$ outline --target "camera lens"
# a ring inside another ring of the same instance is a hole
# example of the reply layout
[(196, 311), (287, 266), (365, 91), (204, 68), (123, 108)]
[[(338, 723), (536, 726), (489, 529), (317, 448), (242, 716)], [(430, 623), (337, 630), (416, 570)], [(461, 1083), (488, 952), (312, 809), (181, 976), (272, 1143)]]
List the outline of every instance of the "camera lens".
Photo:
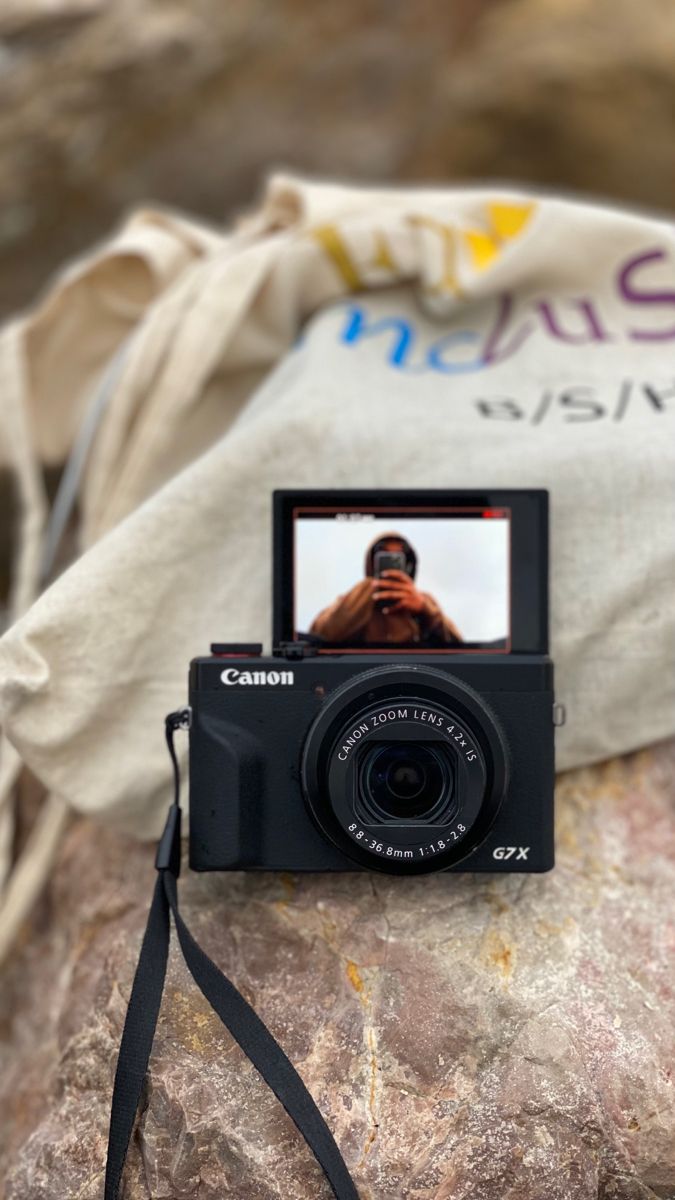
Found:
[(441, 750), (426, 744), (410, 742), (393, 742), (375, 746), (365, 754), (360, 774), (360, 789), (365, 806), (377, 820), (413, 820), (430, 816), (442, 801), (449, 800), (452, 792), (452, 768)]
[(448, 869), (466, 857), (485, 839), (506, 791), (509, 764), (500, 728), (485, 700), (465, 682), (427, 665), (394, 663), (357, 672), (337, 687), (323, 703), (308, 731), (300, 764), (304, 798), (316, 826), (343, 858), (362, 867), (396, 873), (420, 873)]

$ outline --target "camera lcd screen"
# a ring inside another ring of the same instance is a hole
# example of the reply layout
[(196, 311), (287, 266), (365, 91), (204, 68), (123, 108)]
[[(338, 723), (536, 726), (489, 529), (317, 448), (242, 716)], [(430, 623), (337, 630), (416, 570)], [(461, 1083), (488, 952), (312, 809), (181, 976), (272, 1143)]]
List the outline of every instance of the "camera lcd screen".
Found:
[(539, 489), (448, 491), (421, 489), (410, 491), (278, 491), (274, 498), (274, 533), (275, 541), (274, 646), (292, 642), (322, 653), (458, 653), (491, 654), (546, 653), (548, 649), (548, 493)]
[(509, 538), (510, 514), (508, 509), (401, 510), (297, 509), (294, 515), (294, 639), (306, 639), (328, 647), (471, 649), (508, 650), (510, 630), (509, 577)]

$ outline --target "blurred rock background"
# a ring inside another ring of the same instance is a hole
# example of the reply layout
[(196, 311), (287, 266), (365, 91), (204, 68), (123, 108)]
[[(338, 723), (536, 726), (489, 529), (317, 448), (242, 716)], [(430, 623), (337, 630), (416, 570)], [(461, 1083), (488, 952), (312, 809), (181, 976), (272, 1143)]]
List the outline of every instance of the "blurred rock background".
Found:
[(25, 305), (55, 267), (102, 235), (129, 207), (150, 200), (176, 205), (219, 223), (250, 203), (268, 170), (275, 166), (363, 181), (507, 179), (578, 191), (672, 211), (675, 207), (675, 158), (672, 147), (675, 106), (675, 6), (671, 0), (430, 0), (405, 5), (395, 0), (344, 0), (338, 5), (311, 4), (300, 0), (250, 0), (232, 5), (216, 0), (0, 0), (0, 315)]
[[(363, 181), (431, 181), (508, 180), (583, 193), (670, 212), (675, 211), (675, 3), (665, 0), (419, 0), (413, 6), (396, 0), (347, 0), (331, 5), (295, 0), (249, 0), (233, 5), (216, 0), (0, 0), (0, 319), (30, 303), (53, 271), (111, 229), (128, 209), (148, 201), (174, 205), (220, 224), (253, 203), (268, 172), (276, 167)], [(0, 516), (0, 628), (8, 586), (9, 532)], [(12, 498), (5, 473), (0, 473), (0, 513), (9, 514)]]

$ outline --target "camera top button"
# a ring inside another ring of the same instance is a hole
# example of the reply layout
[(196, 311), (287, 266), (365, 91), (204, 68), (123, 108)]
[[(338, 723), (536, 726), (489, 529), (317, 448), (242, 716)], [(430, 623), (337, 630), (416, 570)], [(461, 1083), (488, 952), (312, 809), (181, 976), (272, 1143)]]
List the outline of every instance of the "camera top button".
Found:
[(556, 727), (560, 727), (566, 724), (566, 709), (564, 704), (560, 702), (555, 702), (552, 707), (552, 713), (553, 725)]
[(224, 657), (228, 656), (239, 657), (261, 657), (263, 648), (262, 643), (211, 643), (210, 648), (212, 656)]

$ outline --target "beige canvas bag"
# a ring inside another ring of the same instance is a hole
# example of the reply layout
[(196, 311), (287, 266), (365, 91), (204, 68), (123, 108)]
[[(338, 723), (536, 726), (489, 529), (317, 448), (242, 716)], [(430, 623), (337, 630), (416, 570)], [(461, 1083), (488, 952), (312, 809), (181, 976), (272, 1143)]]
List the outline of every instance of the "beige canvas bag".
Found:
[[(0, 643), (0, 714), (8, 739), (57, 799), (146, 838), (158, 833), (170, 776), (162, 742), (162, 715), (185, 699), (187, 663), (213, 640), (267, 640), (270, 627), (270, 492), (280, 486), (542, 486), (550, 489), (552, 518), (552, 651), (569, 721), (557, 740), (561, 770), (634, 749), (675, 731), (674, 466), (675, 231), (669, 222), (597, 206), (494, 189), (368, 190), (279, 178), (273, 179), (260, 210), (226, 237), (169, 214), (140, 213), (116, 237), (60, 280), (36, 311), (6, 330), (0, 349), (4, 409), (14, 448), (3, 452), (22, 482), (24, 549), (17, 574), (15, 621)], [(80, 558), (34, 602), (46, 514), (39, 463), (64, 461), (81, 439), (76, 473)]]

